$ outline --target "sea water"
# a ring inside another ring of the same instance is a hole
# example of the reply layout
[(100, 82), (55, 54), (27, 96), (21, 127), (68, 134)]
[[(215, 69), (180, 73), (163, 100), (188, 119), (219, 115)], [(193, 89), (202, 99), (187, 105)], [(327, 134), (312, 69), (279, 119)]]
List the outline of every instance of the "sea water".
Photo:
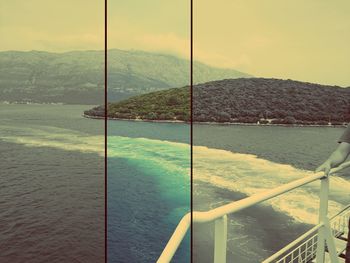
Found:
[[(81, 118), (81, 114), (88, 106), (46, 105), (0, 105), (1, 182), (0, 217), (1, 244), (0, 259), (13, 262), (38, 262), (38, 258), (43, 261), (68, 262), (81, 259), (85, 262), (104, 262), (104, 121)], [(189, 128), (187, 124), (110, 121), (108, 127), (108, 227), (107, 231), (109, 262), (152, 262), (157, 259), (180, 219), (189, 211), (190, 191), (190, 159)], [(277, 186), (308, 175), (335, 149), (337, 139), (345, 129), (340, 128), (228, 126), (220, 125), (194, 125), (194, 190), (193, 195), (195, 210), (206, 210)], [(228, 259), (237, 262), (256, 262), (265, 258), (311, 227), (317, 220), (318, 196), (318, 182), (252, 208), (247, 209), (229, 217)], [(194, 262), (212, 262), (213, 240), (212, 224), (194, 225)], [(331, 177), (330, 214), (349, 202), (349, 181), (347, 171)], [(175, 257), (175, 262), (188, 262), (190, 253), (188, 235)]]
[[(181, 218), (190, 211), (190, 160), (189, 125), (185, 124), (118, 121), (109, 121), (108, 128), (108, 222), (108, 262), (153, 262), (157, 260)], [(190, 244), (188, 234), (172, 262), (190, 262)]]
[[(317, 127), (286, 127), (219, 125), (194, 125), (194, 147), (193, 151), (194, 175), (194, 209), (204, 211), (243, 198), (272, 189), (281, 185), (313, 174), (314, 169), (323, 162), (336, 147), (338, 139), (343, 132), (345, 128)], [(228, 221), (228, 262), (253, 263), (262, 261), (306, 231), (313, 225), (317, 223), (319, 199), (319, 182), (315, 182), (271, 200), (229, 216)], [(349, 189), (350, 189), (349, 170), (330, 177), (330, 187), (329, 215), (333, 214), (340, 210), (343, 206), (350, 203)], [(213, 262), (213, 224), (194, 225), (194, 262)]]
[(102, 121), (85, 119), (81, 116), (83, 111), (93, 106), (87, 105), (0, 105), (0, 239), (0, 262), (89, 262), (93, 263), (104, 262), (104, 126)]

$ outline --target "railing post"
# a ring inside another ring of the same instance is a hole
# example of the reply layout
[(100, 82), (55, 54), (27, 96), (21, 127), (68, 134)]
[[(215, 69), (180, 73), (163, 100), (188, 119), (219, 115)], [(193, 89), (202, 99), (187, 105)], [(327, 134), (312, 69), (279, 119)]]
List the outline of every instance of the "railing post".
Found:
[(330, 257), (331, 263), (339, 263), (338, 257), (335, 244), (334, 238), (329, 220), (327, 219), (325, 222), (326, 240), (328, 251)]
[[(328, 207), (329, 182), (329, 177), (326, 177), (321, 179), (320, 195), (319, 212), (319, 223), (323, 223), (323, 225), (327, 221)], [(325, 224), (318, 231), (318, 239), (316, 257), (316, 263), (324, 263), (325, 252), (326, 230)]]
[(226, 263), (226, 259), (227, 239), (227, 215), (224, 215), (224, 216), (220, 218), (215, 221), (215, 230), (214, 259), (214, 263)]
[(176, 251), (191, 225), (191, 214), (189, 213), (183, 217), (173, 233), (162, 253), (157, 261), (157, 263), (169, 263), (174, 255)]

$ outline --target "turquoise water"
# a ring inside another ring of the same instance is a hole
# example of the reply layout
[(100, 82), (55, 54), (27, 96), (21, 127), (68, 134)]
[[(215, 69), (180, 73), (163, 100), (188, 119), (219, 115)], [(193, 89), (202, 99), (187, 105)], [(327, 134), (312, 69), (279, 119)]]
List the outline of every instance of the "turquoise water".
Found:
[[(35, 262), (38, 255), (44, 260), (55, 262), (68, 262), (80, 257), (86, 262), (103, 262), (104, 242), (104, 121), (81, 118), (81, 112), (88, 106), (30, 105), (0, 105), (1, 185), (0, 246), (8, 248), (0, 251), (0, 261), (23, 262)], [(189, 210), (190, 192), (190, 166), (189, 125), (183, 124), (111, 121), (108, 126), (108, 244), (109, 262), (153, 262), (157, 259), (180, 219)], [(337, 140), (344, 128), (304, 128), (194, 125), (194, 205), (196, 210), (206, 210), (253, 194), (308, 175), (335, 149)], [(316, 221), (318, 184), (314, 184), (252, 209), (248, 209), (229, 217), (228, 259), (244, 263), (253, 263), (268, 256), (306, 230)], [(195, 262), (212, 262), (212, 225), (195, 225), (195, 245), (193, 250)], [(350, 202), (349, 194), (350, 184), (348, 175), (349, 170), (331, 178), (330, 213)], [(189, 262), (189, 235), (176, 255), (174, 262)]]
[[(108, 148), (108, 221), (109, 258), (111, 262), (152, 262), (156, 260), (180, 219), (189, 209), (189, 136), (189, 126), (180, 124), (154, 123), (119, 121), (110, 121), (109, 125)], [(195, 210), (205, 210), (264, 191), (296, 179), (312, 174), (315, 167), (321, 163), (336, 146), (337, 140), (344, 128), (310, 128), (230, 126), (210, 125), (194, 125), (194, 190), (193, 194)], [(253, 208), (248, 209), (229, 217), (228, 260), (244, 263), (254, 263), (267, 257), (297, 237), (317, 221), (318, 201), (318, 184), (315, 183)], [(213, 224), (194, 225), (194, 262), (213, 262)], [(345, 172), (331, 178), (330, 213), (336, 212), (341, 206), (350, 202), (349, 194), (350, 184)], [(175, 258), (175, 262), (189, 262), (189, 237)]]
[[(110, 121), (108, 127), (108, 258), (108, 262), (155, 262), (161, 253), (164, 247), (182, 216), (190, 211), (190, 161), (189, 126), (184, 124), (165, 124), (119, 121)], [(190, 251), (189, 237), (189, 235), (174, 258), (174, 262), (189, 262)]]

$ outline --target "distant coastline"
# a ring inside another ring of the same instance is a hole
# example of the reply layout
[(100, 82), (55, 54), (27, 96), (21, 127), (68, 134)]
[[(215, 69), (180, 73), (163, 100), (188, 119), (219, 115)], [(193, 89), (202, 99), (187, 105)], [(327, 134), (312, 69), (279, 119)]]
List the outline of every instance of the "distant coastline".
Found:
[[(147, 122), (164, 123), (183, 123), (188, 124), (191, 122), (180, 121), (182, 120), (157, 120), (139, 119), (135, 119), (119, 118), (107, 117), (108, 120), (112, 120), (127, 121), (143, 122)], [(94, 116), (85, 114), (81, 115), (86, 118), (95, 119), (105, 119), (105, 117), (98, 116)]]
[(24, 101), (0, 101), (0, 104), (3, 105), (66, 105), (65, 103), (61, 102), (40, 102)]
[[(272, 123), (264, 124), (251, 123), (229, 122), (200, 122), (196, 121), (192, 123), (194, 124), (205, 125), (225, 125), (230, 126), (228, 125), (247, 126), (257, 126), (261, 127), (270, 126), (294, 127), (324, 127), (337, 128), (342, 127), (344, 128), (348, 126), (346, 125), (332, 125), (310, 124), (307, 125), (303, 124), (270, 124)], [(190, 124), (190, 122), (183, 121), (179, 120), (158, 120), (138, 119), (116, 118), (108, 117), (107, 120), (129, 121), (140, 122), (166, 123), (173, 123)], [(85, 118), (94, 119), (99, 119), (103, 120), (106, 118), (99, 116), (93, 116), (85, 114), (81, 115)]]
[[(173, 122), (182, 121), (187, 122), (191, 119), (196, 123), (202, 124), (260, 126), (307, 127), (335, 127), (346, 126), (350, 121), (350, 89), (289, 80), (258, 78), (241, 78), (239, 79), (228, 79), (200, 84), (193, 86), (193, 94), (192, 107), (188, 87), (174, 88), (131, 97), (125, 100), (108, 103), (108, 116), (112, 119), (142, 120), (156, 122)], [(88, 115), (104, 117), (106, 108), (102, 105), (83, 112)], [(190, 114), (192, 108), (192, 118)]]

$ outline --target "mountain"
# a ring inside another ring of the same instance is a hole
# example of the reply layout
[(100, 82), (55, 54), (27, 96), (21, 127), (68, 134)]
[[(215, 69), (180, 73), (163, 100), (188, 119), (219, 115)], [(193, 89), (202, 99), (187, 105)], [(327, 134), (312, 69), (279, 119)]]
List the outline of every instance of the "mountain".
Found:
[(7, 52), (0, 52), (0, 101), (21, 101), (79, 103), (88, 104), (103, 103), (104, 93), (104, 73), (103, 52), (99, 51), (70, 52), (62, 53), (53, 53), (38, 51), (23, 52), (15, 51), (9, 51)]
[[(336, 86), (329, 86), (297, 81), (261, 78), (239, 78), (214, 81), (193, 86), (193, 120), (200, 122), (240, 122), (255, 123), (260, 120), (261, 124), (272, 120), (273, 123), (326, 124), (330, 121), (334, 124), (340, 124), (350, 121), (350, 89)], [(190, 99), (189, 86), (165, 91), (156, 92), (134, 97), (118, 103), (112, 103), (108, 105), (108, 116), (112, 118), (167, 120), (188, 120), (189, 118), (184, 111), (190, 111), (189, 103)], [(88, 115), (104, 117), (103, 107), (98, 107), (85, 113)]]
[[(62, 102), (67, 103), (92, 104), (101, 104), (104, 100), (104, 51), (74, 51), (62, 53), (54, 53), (38, 51), (21, 52), (17, 51), (0, 52), (0, 101)], [(169, 88), (188, 85), (190, 65), (188, 60), (182, 59), (174, 56), (140, 51), (125, 51), (111, 48), (108, 52), (108, 101), (118, 101), (136, 95)], [(199, 83), (226, 78), (249, 77), (249, 75), (235, 70), (214, 68), (198, 62), (194, 62), (194, 83)]]
[[(174, 87), (181, 87), (189, 84), (190, 80), (190, 64), (189, 60), (182, 59), (174, 56), (162, 54), (158, 54), (141, 51), (125, 51), (114, 49), (109, 51), (108, 61), (109, 63), (108, 73), (109, 101), (121, 100), (116, 95), (124, 93), (137, 94), (144, 93)], [(251, 77), (250, 75), (231, 69), (227, 69), (215, 68), (195, 61), (193, 65), (194, 83), (202, 83), (213, 80), (228, 78)]]

